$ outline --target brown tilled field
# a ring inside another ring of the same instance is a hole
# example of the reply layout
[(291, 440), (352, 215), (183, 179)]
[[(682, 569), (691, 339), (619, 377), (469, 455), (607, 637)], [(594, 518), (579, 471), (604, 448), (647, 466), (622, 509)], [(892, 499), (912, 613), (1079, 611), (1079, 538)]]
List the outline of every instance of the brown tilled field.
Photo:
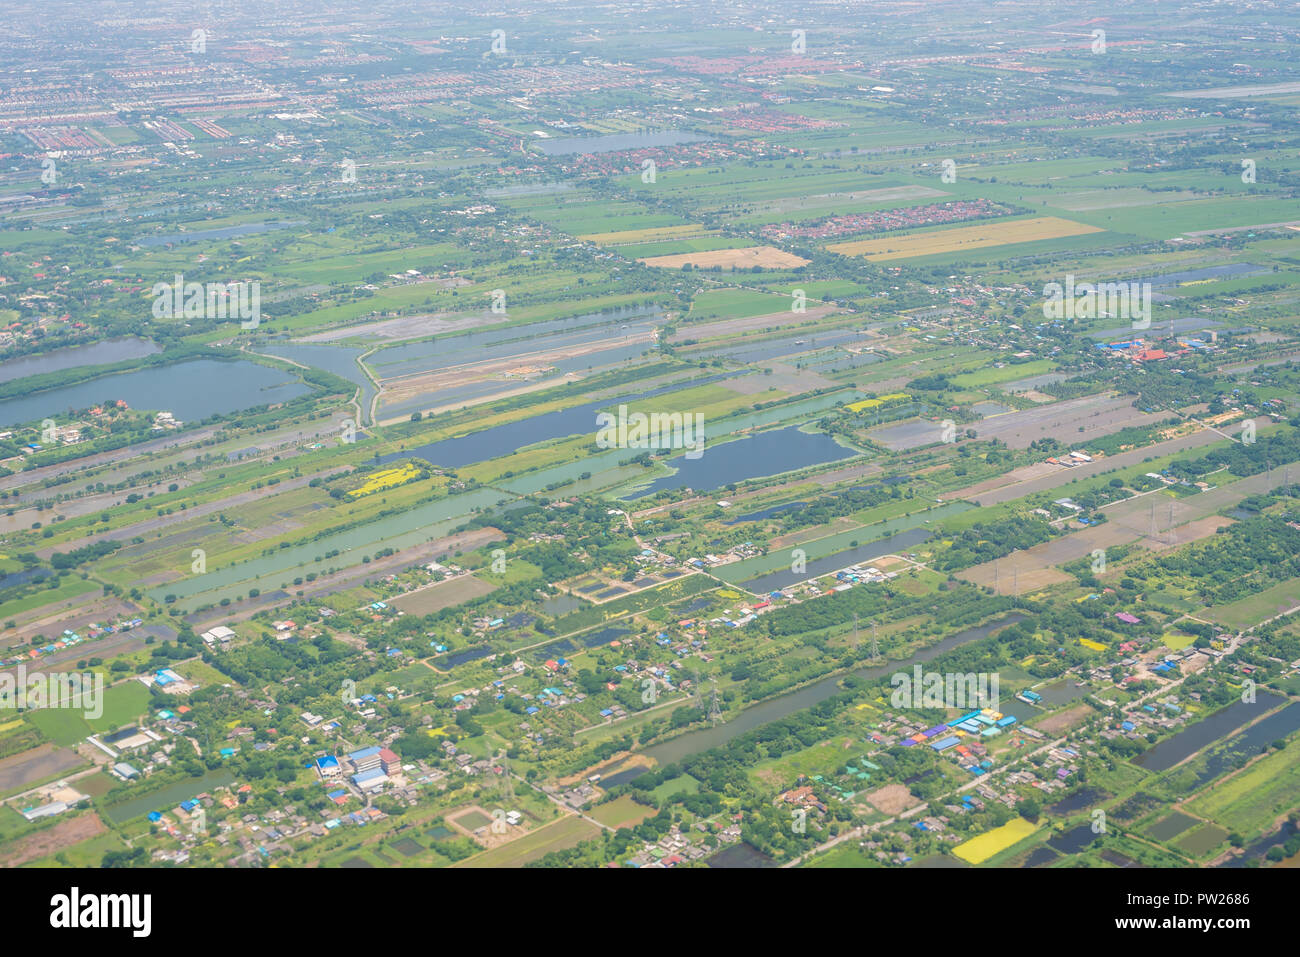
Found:
[(726, 269), (747, 268), (758, 266), (766, 268), (796, 268), (806, 265), (810, 261), (771, 246), (759, 246), (736, 249), (728, 249), (644, 258), (638, 261), (653, 267), (679, 269), (688, 263), (696, 268), (707, 269), (716, 266)]

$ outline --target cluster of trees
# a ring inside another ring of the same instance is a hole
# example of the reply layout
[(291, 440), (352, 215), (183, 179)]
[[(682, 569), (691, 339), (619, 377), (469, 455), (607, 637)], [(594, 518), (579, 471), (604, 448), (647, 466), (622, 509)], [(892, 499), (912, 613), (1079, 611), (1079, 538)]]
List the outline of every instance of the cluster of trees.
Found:
[(1143, 585), (1168, 579), (1172, 575), (1196, 588), (1199, 598), (1209, 604), (1223, 604), (1254, 594), (1274, 584), (1300, 575), (1300, 532), (1279, 517), (1261, 516), (1221, 529), (1213, 537), (1129, 570), (1128, 575)]
[(1052, 527), (1040, 516), (1025, 516), (1014, 516), (998, 521), (976, 524), (952, 536), (953, 545), (938, 555), (934, 561), (934, 567), (940, 571), (953, 571), (1002, 557), (1014, 551), (1026, 549), (1046, 541), (1052, 537)]
[(1193, 480), (1224, 467), (1233, 475), (1241, 477), (1262, 473), (1271, 465), (1275, 466), (1300, 459), (1300, 430), (1286, 428), (1258, 436), (1253, 443), (1233, 442), (1222, 448), (1217, 448), (1196, 459), (1176, 459), (1167, 467), (1170, 474), (1180, 479)]
[(57, 570), (65, 570), (74, 568), (87, 562), (102, 558), (113, 553), (122, 547), (122, 542), (111, 540), (101, 540), (67, 552), (55, 552), (50, 556), (50, 565)]

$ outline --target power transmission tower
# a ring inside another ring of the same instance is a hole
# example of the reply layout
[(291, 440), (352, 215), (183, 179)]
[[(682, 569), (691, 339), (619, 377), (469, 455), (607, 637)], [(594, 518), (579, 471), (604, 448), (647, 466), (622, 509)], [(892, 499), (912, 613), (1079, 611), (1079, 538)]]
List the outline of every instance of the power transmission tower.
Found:
[(708, 715), (711, 722), (714, 727), (721, 721), (721, 712), (715, 683), (712, 688), (711, 702)]
[(878, 660), (880, 656), (879, 651), (877, 629), (876, 623), (873, 620), (872, 625), (871, 657), (873, 661)]
[(1169, 536), (1169, 544), (1176, 544), (1176, 535), (1174, 517), (1174, 503), (1170, 501), (1169, 506), (1168, 528)]
[(856, 658), (859, 647), (859, 627), (858, 616), (856, 612), (854, 612), (853, 648), (854, 652), (854, 657)]

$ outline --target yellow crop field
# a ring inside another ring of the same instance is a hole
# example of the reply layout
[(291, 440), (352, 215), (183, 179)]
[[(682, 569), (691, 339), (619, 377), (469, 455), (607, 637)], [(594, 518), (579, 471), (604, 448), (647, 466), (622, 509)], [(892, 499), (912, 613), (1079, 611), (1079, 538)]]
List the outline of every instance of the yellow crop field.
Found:
[(1101, 232), (1099, 228), (1057, 217), (1040, 217), (1024, 220), (987, 222), (969, 226), (931, 231), (906, 236), (848, 242), (830, 245), (826, 249), (844, 255), (861, 255), (872, 261), (900, 259), (962, 251), (972, 249), (1059, 238)]
[(407, 463), (400, 467), (382, 470), (374, 473), (369, 477), (365, 484), (347, 494), (352, 498), (359, 498), (384, 490), (397, 487), (422, 475), (420, 467)]
[(1001, 826), (969, 840), (953, 848), (954, 855), (972, 864), (979, 864), (1031, 835), (1038, 830), (1038, 826), (1023, 818), (1018, 817)]
[(1081, 645), (1092, 650), (1099, 651), (1103, 651), (1107, 650), (1107, 646), (1101, 643), (1085, 638), (1080, 638), (1079, 640)]
[(863, 400), (848, 405), (847, 409), (853, 412), (859, 412), (910, 399), (912, 397), (905, 393), (893, 393), (870, 399)]
[(578, 238), (601, 245), (618, 245), (642, 242), (655, 242), (704, 236), (714, 233), (701, 225), (682, 225), (581, 235)]
[(697, 268), (706, 269), (716, 266), (724, 269), (747, 268), (760, 265), (765, 268), (797, 268), (806, 264), (810, 261), (771, 246), (757, 246), (737, 249), (727, 249), (644, 258), (638, 261), (653, 267), (679, 268), (688, 263)]

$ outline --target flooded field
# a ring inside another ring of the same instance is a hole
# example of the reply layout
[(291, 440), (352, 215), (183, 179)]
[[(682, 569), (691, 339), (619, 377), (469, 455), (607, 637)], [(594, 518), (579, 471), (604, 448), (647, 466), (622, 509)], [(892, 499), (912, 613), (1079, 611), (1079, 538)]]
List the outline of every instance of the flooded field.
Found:
[(1161, 771), (1169, 769), (1230, 732), (1255, 719), (1270, 708), (1281, 704), (1284, 699), (1270, 693), (1261, 693), (1255, 703), (1236, 702), (1164, 740), (1132, 759), (1133, 763), (1149, 771)]

